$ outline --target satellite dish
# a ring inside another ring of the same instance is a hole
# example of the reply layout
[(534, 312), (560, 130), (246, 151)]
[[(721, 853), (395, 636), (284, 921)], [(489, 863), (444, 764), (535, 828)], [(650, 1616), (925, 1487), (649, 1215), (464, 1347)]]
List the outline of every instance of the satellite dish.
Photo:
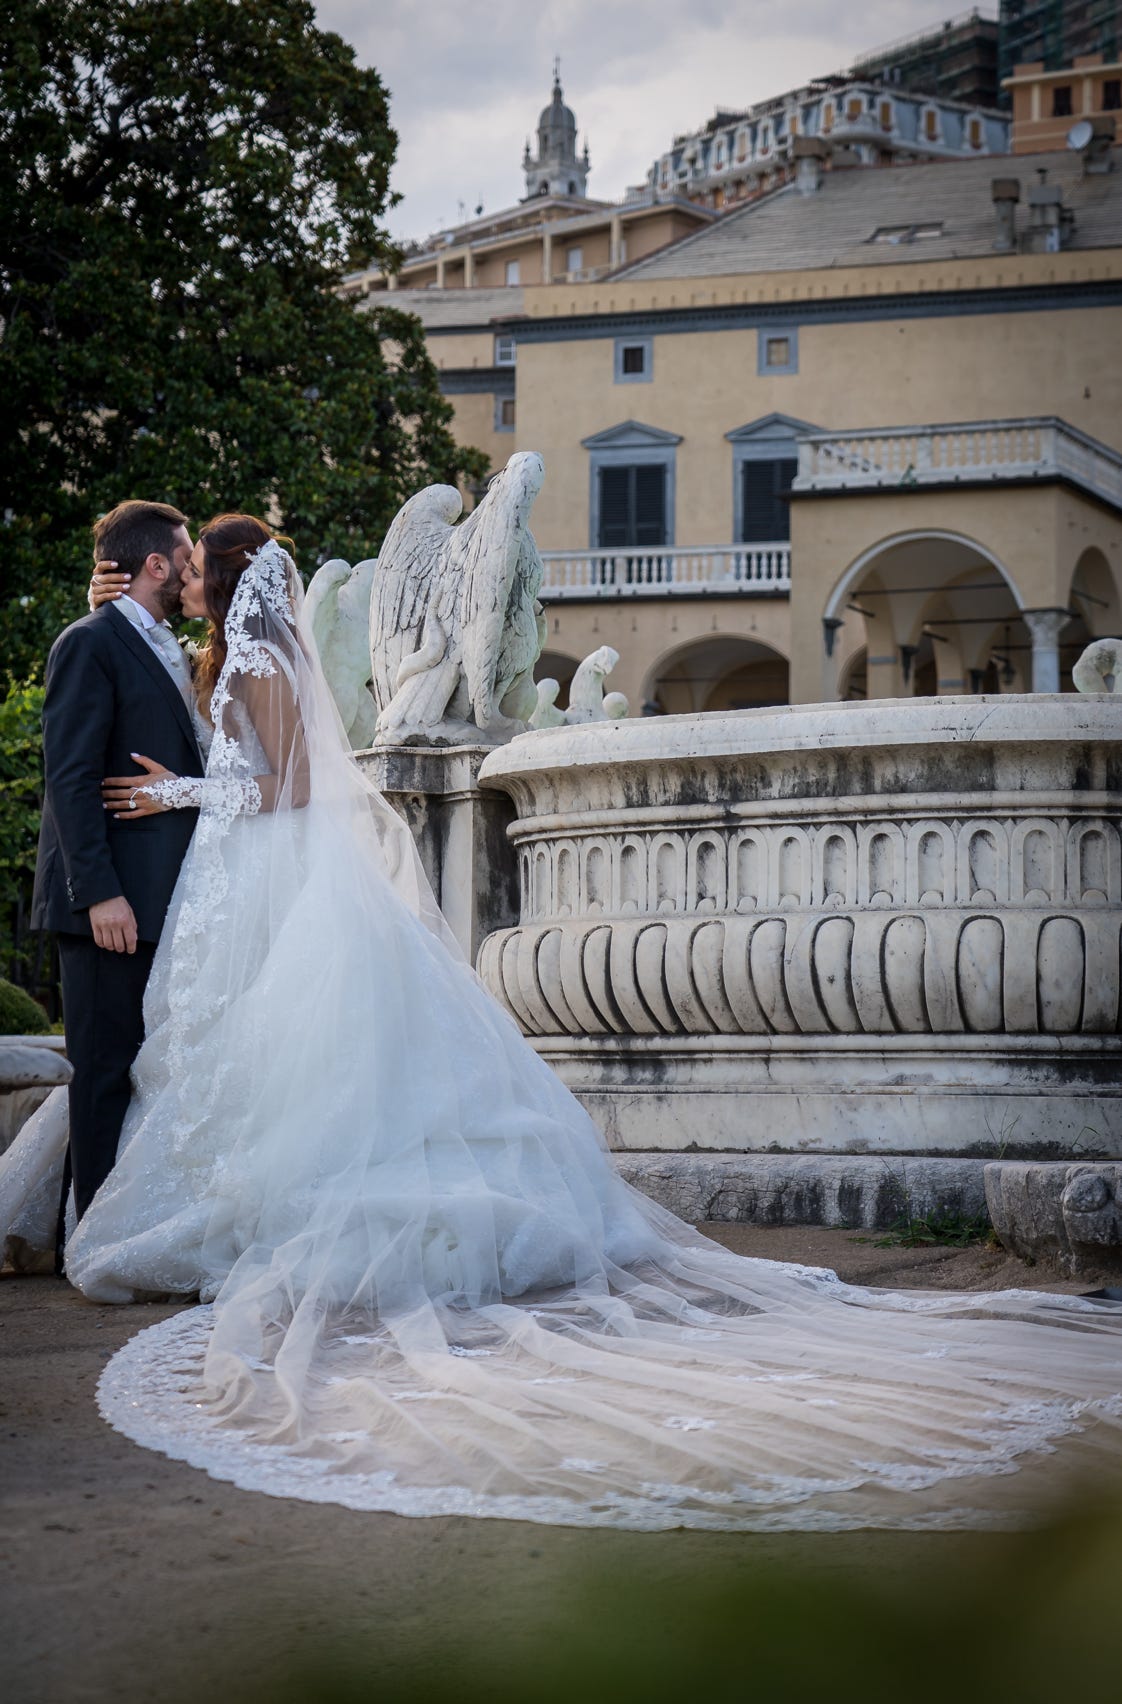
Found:
[(1095, 138), (1095, 128), (1088, 119), (1081, 119), (1068, 131), (1066, 139), (1067, 146), (1074, 151), (1084, 152)]

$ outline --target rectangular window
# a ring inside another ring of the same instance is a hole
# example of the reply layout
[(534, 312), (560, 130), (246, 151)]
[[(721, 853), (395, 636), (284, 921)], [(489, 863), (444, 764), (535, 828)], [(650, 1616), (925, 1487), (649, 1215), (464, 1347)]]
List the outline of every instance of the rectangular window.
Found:
[(502, 432), (512, 432), (515, 428), (515, 399), (511, 397), (496, 398), (495, 407), (495, 430)]
[(933, 142), (938, 140), (938, 118), (936, 112), (929, 110), (925, 114), (925, 135), (927, 140)]
[(667, 490), (666, 467), (659, 465), (614, 466), (599, 469), (599, 547), (603, 549), (641, 547), (661, 548), (667, 544)]
[(1122, 79), (1115, 78), (1104, 80), (1102, 88), (1102, 108), (1104, 112), (1122, 110)]
[(776, 542), (788, 540), (790, 536), (790, 510), (787, 498), (798, 467), (797, 458), (773, 460), (745, 460), (742, 464), (742, 510), (741, 543)]
[(520, 284), (520, 262), (516, 260), (508, 260), (505, 265), (505, 285), (510, 286), (516, 286)]
[(583, 269), (583, 249), (579, 247), (571, 247), (566, 252), (566, 269), (568, 273), (578, 272)]
[(653, 360), (653, 349), (652, 340), (648, 338), (621, 338), (616, 340), (614, 350), (614, 379), (616, 383), (636, 383), (649, 382), (652, 376)]
[(516, 344), (513, 336), (497, 334), (494, 339), (494, 365), (499, 366), (514, 366), (516, 362)]
[(1072, 115), (1072, 89), (1070, 85), (1058, 85), (1052, 89), (1052, 117), (1068, 117)]
[(798, 334), (795, 328), (778, 328), (773, 331), (759, 330), (758, 337), (757, 371), (760, 375), (773, 374), (795, 374), (798, 370)]

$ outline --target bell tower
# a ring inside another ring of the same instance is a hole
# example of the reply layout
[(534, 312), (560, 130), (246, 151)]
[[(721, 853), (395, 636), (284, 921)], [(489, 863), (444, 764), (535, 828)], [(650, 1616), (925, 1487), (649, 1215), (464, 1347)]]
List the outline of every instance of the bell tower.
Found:
[(587, 141), (581, 156), (577, 151), (577, 129), (574, 114), (564, 103), (560, 75), (560, 59), (555, 59), (551, 102), (541, 113), (537, 129), (537, 154), (533, 155), (528, 139), (523, 158), (527, 199), (541, 195), (586, 196), (590, 161)]

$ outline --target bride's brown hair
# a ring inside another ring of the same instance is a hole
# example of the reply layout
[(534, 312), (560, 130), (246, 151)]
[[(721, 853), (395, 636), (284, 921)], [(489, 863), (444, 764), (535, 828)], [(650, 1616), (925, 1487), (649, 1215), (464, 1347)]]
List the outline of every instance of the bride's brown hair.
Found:
[(200, 699), (204, 704), (208, 702), (226, 657), (225, 620), (237, 585), (251, 555), (273, 538), (292, 554), (290, 539), (276, 535), (258, 518), (248, 514), (228, 513), (216, 516), (202, 527), (198, 536), (204, 552), (203, 594), (211, 629), (210, 637), (198, 659), (196, 681)]

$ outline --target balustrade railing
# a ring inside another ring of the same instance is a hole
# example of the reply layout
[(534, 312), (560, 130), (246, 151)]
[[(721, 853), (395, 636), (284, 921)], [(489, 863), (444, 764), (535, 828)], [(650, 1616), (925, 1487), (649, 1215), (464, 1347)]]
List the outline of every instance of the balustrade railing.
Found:
[(960, 483), (996, 483), (1064, 478), (1122, 508), (1122, 455), (1053, 417), (946, 425), (807, 434), (799, 443), (799, 470), (792, 487), (794, 494), (846, 489), (893, 489)]
[(675, 595), (788, 593), (790, 586), (790, 545), (785, 541), (749, 545), (543, 552), (544, 578), (540, 596), (546, 601), (628, 597), (658, 597)]

